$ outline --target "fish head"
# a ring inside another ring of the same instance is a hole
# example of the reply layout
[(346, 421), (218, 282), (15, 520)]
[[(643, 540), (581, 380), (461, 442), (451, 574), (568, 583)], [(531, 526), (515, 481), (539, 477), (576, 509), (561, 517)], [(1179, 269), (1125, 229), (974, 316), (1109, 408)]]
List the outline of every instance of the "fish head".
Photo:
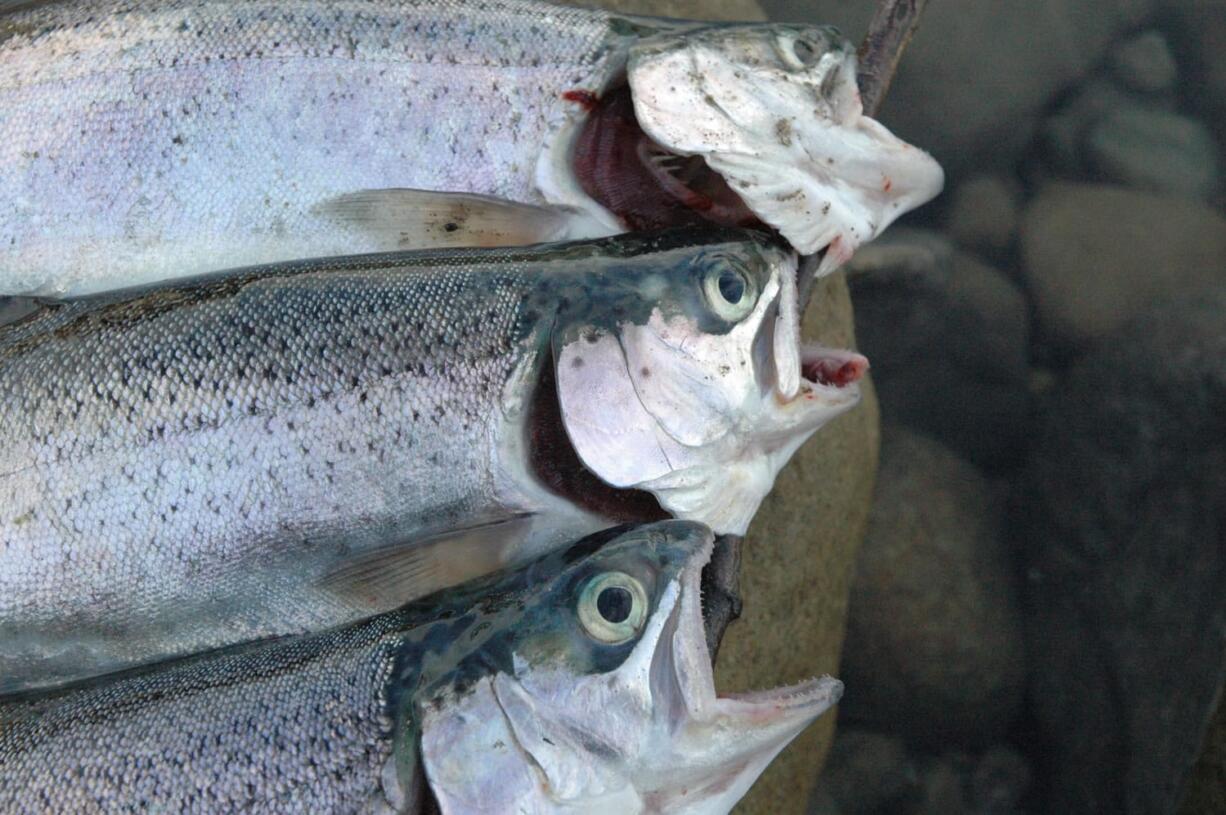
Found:
[(826, 251), (827, 259), (819, 273), (838, 267), (861, 244), (877, 236), (893, 219), (933, 198), (943, 187), (943, 170), (929, 154), (901, 140), (863, 112), (856, 79), (856, 55), (850, 43), (831, 27), (770, 23), (714, 26), (697, 30), (664, 32), (642, 39), (629, 50), (627, 78), (638, 123), (662, 153), (655, 159), (662, 172), (670, 171), (669, 156), (700, 156), (761, 220), (778, 230), (802, 255)]
[(858, 381), (869, 363), (856, 353), (801, 343), (795, 255), (759, 233), (732, 230), (710, 243), (651, 254), (641, 261), (617, 266), (590, 284), (582, 299), (583, 311), (567, 315), (553, 338), (558, 404), (567, 437), (584, 466), (607, 484), (619, 489), (648, 491), (670, 515), (710, 525), (718, 533), (743, 534), (782, 466), (816, 429), (859, 402)]
[(594, 550), (582, 542), (569, 552), (569, 566), (537, 588), (532, 601), (518, 611), (509, 669), (490, 673), (461, 693), (423, 707), (420, 751), (430, 785), (442, 812), (639, 812), (684, 813), (727, 812), (780, 750), (840, 697), (842, 685), (828, 676), (778, 690), (723, 696), (716, 692), (703, 626), (699, 576), (712, 551), (712, 534), (699, 524), (671, 521), (633, 529)]

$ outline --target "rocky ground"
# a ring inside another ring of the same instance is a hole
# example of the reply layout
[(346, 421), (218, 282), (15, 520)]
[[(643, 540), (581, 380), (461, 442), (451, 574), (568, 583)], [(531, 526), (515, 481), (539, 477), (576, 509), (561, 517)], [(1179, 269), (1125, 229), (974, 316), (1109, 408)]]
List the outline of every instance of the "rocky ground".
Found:
[[(871, 359), (885, 427), (876, 496), (852, 588), (840, 673), (847, 686), (835, 742), (811, 803), (812, 813), (1214, 813), (1226, 811), (1226, 705), (1218, 713), (1226, 671), (1226, 206), (1226, 5), (1218, 0), (1042, 0), (1018, 5), (942, 0), (932, 3), (880, 118), (906, 139), (931, 149), (950, 171), (947, 192), (940, 200), (859, 253), (847, 271), (860, 347)], [(833, 0), (762, 0), (774, 18), (831, 21), (858, 38), (874, 4)]]

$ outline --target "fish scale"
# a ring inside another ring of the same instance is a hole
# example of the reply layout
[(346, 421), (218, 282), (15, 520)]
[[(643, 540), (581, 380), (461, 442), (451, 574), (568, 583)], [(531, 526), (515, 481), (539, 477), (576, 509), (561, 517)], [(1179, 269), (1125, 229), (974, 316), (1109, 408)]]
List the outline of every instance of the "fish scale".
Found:
[(180, 812), (286, 812), (290, 811), (357, 812), (380, 790), (380, 775), (394, 748), (394, 721), (388, 710), (385, 693), (395, 667), (394, 642), (383, 623), (324, 637), (322, 641), (219, 657), (57, 700), (0, 707), (0, 806), (5, 812), (134, 811), (146, 806)]
[[(310, 559), (342, 536), (353, 546), (406, 534), (403, 519), (419, 510), (427, 484), (436, 524), (459, 523), (497, 501), (486, 449), (503, 387), (513, 368), (531, 351), (510, 338), (519, 308), (516, 269), (502, 271), (502, 294), (462, 260), (445, 274), (422, 282), (403, 269), (377, 269), (347, 283), (342, 269), (206, 287), (199, 300), (165, 305), (155, 296), (143, 306), (82, 304), (63, 306), (25, 326), (20, 337), (0, 339), (0, 506), (4, 506), (0, 641), (9, 644), (32, 625), (64, 634), (83, 625), (122, 640), (124, 630), (148, 618), (166, 617), (186, 597), (241, 589), (250, 594), (248, 615), (223, 600), (194, 610), (222, 628), (257, 634), (247, 623), (281, 605), (289, 631), (319, 627), (338, 611), (325, 597), (318, 612), (296, 597), (290, 580), (284, 592), (241, 577), (254, 559), (301, 560), (293, 572), (300, 577), (323, 567)], [(215, 632), (177, 643), (189, 651), (218, 644)], [(135, 585), (143, 586), (144, 605), (133, 609), (126, 597)]]
[[(541, 201), (532, 179), (541, 145), (574, 107), (560, 97), (569, 88), (598, 86), (616, 40), (606, 13), (509, 0), (482, 2), (168, 2), (53, 3), (0, 16), (0, 246), (16, 247), (0, 263), (9, 292), (35, 286), (33, 268), (63, 279), (76, 279), (81, 261), (99, 265), (90, 275), (123, 268), (152, 253), (179, 274), (285, 259), (283, 240), (292, 235), (297, 258), (392, 249), (371, 236), (351, 235), (310, 206), (353, 191), (394, 187), (481, 192), (518, 201)], [(81, 253), (63, 252), (78, 243)]]
[[(729, 699), (717, 697), (703, 637), (699, 574), (712, 549), (711, 531), (695, 523), (671, 522), (602, 531), (519, 569), (503, 572), (352, 626), (208, 653), (59, 691), (0, 701), (0, 806), (3, 812), (243, 812), (418, 813), (427, 787), (444, 812), (599, 812), (717, 815), (728, 812), (775, 754), (838, 698), (842, 686), (828, 678)], [(635, 589), (628, 619), (608, 620), (595, 593), (611, 584)]]
[[(829, 271), (898, 216), (936, 194), (943, 178), (936, 163), (861, 113), (851, 44), (829, 27), (778, 23), (718, 24), (665, 20), (556, 6), (540, 0), (379, 0), (255, 2), (244, 0), (106, 0), (91, 2), (39, 2), (0, 12), (0, 294), (80, 295), (256, 264), (304, 258), (444, 246), (501, 246), (604, 236), (624, 231), (703, 223), (772, 225), (802, 254), (828, 250), (820, 271)], [(696, 158), (681, 164), (663, 154)]]
[[(601, 406), (631, 393), (628, 361), (609, 358), (587, 385), (551, 375), (554, 355), (573, 345), (581, 356), (602, 360), (593, 339), (638, 330), (664, 314), (693, 326), (700, 343), (750, 342), (774, 307), (765, 297), (731, 324), (711, 309), (712, 276), (734, 272), (757, 292), (790, 279), (792, 265), (764, 237), (747, 232), (683, 231), (526, 248), (377, 254), (240, 270), (185, 283), (48, 303), (0, 328), (0, 693), (47, 685), (246, 640), (324, 629), (387, 610), (415, 597), (530, 558), (616, 521), (659, 518), (665, 506), (624, 482), (604, 481), (604, 460), (581, 461), (567, 434), (589, 432), (558, 410), (563, 389)], [(782, 462), (774, 446), (798, 443), (826, 418), (855, 404), (853, 389), (786, 409), (767, 393), (765, 404), (784, 413), (782, 435), (770, 413), (719, 436), (713, 450), (691, 445), (685, 453), (694, 464), (725, 457), (761, 472), (760, 458)], [(656, 371), (645, 395), (693, 372), (689, 348), (646, 359)], [(745, 496), (722, 496), (718, 506), (747, 516), (770, 484), (759, 479)], [(722, 387), (762, 389), (748, 369), (741, 380), (701, 378), (722, 417)], [(631, 427), (643, 438), (666, 431), (645, 407), (623, 406), (640, 412)], [(706, 409), (701, 389), (687, 412), (697, 419)], [(754, 448), (759, 431), (770, 447)]]

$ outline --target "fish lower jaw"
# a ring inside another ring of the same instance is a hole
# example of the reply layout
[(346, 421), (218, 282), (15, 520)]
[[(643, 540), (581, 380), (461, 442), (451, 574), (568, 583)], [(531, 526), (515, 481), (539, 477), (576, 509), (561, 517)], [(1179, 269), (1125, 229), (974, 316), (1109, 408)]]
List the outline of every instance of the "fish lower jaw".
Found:
[(701, 571), (710, 560), (714, 543), (709, 543), (682, 577), (683, 589), (677, 635), (674, 640), (676, 681), (683, 690), (689, 715), (698, 724), (721, 722), (752, 728), (766, 728), (774, 733), (777, 725), (804, 725), (836, 703), (843, 693), (841, 682), (826, 675), (783, 687), (761, 691), (720, 693), (715, 686), (713, 666), (706, 644), (701, 604)]
[(751, 721), (760, 720), (774, 720), (782, 717), (804, 719), (815, 717), (837, 703), (843, 693), (843, 683), (829, 676), (816, 677), (787, 686), (764, 690), (718, 694), (713, 705), (715, 715), (730, 719)]
[(859, 353), (846, 349), (831, 348), (815, 344), (804, 344), (799, 355), (799, 382), (793, 393), (785, 393), (777, 384), (775, 388), (776, 401), (783, 406), (795, 404), (816, 403), (816, 407), (827, 410), (854, 406), (859, 401), (860, 391), (859, 383), (870, 368), (869, 360)]
[(800, 356), (801, 378), (811, 386), (831, 389), (838, 391), (846, 389), (859, 382), (870, 367), (868, 359), (862, 355), (848, 349), (836, 349), (814, 344), (807, 344), (802, 347)]

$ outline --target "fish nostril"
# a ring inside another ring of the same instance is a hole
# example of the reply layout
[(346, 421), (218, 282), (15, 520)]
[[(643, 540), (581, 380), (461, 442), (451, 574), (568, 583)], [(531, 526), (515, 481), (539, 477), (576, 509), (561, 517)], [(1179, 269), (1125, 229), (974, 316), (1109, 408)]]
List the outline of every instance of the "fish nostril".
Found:
[(809, 67), (816, 61), (817, 55), (817, 49), (807, 40), (798, 38), (793, 42), (792, 47), (793, 54), (802, 66)]

